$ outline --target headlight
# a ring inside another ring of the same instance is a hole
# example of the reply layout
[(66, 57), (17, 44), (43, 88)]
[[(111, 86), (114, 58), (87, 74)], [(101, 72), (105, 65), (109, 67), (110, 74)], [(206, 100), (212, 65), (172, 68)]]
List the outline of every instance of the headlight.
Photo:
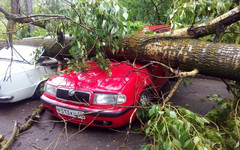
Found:
[(55, 96), (56, 94), (57, 88), (58, 87), (54, 86), (48, 84), (45, 84), (44, 91), (45, 92), (50, 95), (51, 95)]
[(125, 102), (126, 102), (126, 96), (122, 94), (108, 94), (96, 93), (94, 96), (94, 103), (97, 104), (106, 105), (121, 104)]

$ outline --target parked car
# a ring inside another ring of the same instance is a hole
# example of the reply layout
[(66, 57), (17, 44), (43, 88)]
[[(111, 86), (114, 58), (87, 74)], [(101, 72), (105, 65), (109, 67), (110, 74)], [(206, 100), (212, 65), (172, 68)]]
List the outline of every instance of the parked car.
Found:
[(100, 69), (96, 62), (89, 62), (90, 67), (87, 72), (75, 72), (65, 73), (61, 75), (57, 75), (49, 79), (46, 83), (44, 93), (41, 97), (42, 103), (48, 112), (61, 119), (78, 124), (103, 127), (107, 127), (118, 128), (128, 123), (132, 114), (134, 120), (136, 116), (134, 112), (134, 107), (146, 103), (151, 99), (149, 87), (154, 87), (159, 91), (168, 80), (165, 78), (158, 78), (168, 76), (170, 75), (159, 65), (153, 65), (146, 68), (139, 64), (134, 65), (124, 62), (111, 62), (110, 67), (111, 76), (109, 76), (108, 72)]
[(140, 31), (140, 33), (144, 33), (152, 31), (150, 32), (161, 33), (162, 33), (170, 31), (170, 29), (167, 25), (163, 24), (164, 25), (152, 25), (146, 26), (143, 28), (144, 29)]
[(41, 96), (40, 89), (44, 86), (44, 82), (47, 80), (46, 75), (52, 75), (56, 72), (56, 68), (57, 60), (53, 58), (42, 56), (44, 50), (40, 48), (31, 46), (19, 45), (15, 45), (12, 47), (0, 49), (0, 67), (1, 65), (0, 74), (0, 103), (10, 103), (19, 101), (34, 96), (38, 98)]

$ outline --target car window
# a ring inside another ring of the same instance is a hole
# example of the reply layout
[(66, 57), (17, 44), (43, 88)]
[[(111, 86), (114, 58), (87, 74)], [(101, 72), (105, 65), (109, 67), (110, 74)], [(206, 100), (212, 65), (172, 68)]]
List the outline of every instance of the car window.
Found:
[(167, 29), (163, 29), (162, 31), (161, 29), (161, 33), (164, 33), (169, 31)]
[(18, 61), (30, 63), (32, 64), (36, 53), (37, 47), (28, 46), (22, 45), (14, 45), (13, 47), (13, 51), (10, 47), (8, 49), (4, 48), (0, 50), (0, 58), (7, 59), (12, 59), (16, 61)]

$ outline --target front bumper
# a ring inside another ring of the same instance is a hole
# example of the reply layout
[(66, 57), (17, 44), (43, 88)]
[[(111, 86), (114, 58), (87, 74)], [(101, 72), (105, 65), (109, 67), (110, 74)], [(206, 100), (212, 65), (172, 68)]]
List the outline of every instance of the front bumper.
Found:
[[(71, 122), (87, 126), (93, 126), (106, 127), (117, 128), (129, 123), (130, 118), (133, 114), (133, 120), (135, 117), (135, 113), (134, 115), (133, 113), (133, 109), (130, 107), (122, 107), (120, 108), (114, 107), (110, 109), (103, 109), (98, 107), (98, 108), (87, 106), (82, 106), (75, 104), (70, 104), (56, 100), (52, 99), (48, 97), (43, 94), (41, 97), (41, 100), (46, 110), (55, 116), (61, 119)], [(85, 119), (83, 119), (76, 117), (72, 117), (67, 115), (59, 114), (57, 111), (56, 107), (61, 107), (67, 109), (69, 109), (75, 111), (79, 111), (83, 112), (84, 118)]]
[(0, 96), (0, 101), (9, 101), (13, 99), (15, 97), (13, 96)]

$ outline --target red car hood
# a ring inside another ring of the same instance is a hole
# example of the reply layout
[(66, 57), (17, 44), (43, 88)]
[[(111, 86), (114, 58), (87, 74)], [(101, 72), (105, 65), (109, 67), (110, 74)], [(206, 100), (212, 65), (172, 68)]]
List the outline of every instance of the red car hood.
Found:
[[(90, 62), (91, 67), (88, 72), (73, 73), (65, 74), (52, 78), (48, 81), (53, 84), (56, 85), (56, 84), (64, 88), (72, 88), (77, 89), (88, 90), (96, 92), (118, 92), (130, 79), (135, 77), (136, 73), (134, 72), (135, 68), (125, 63), (116, 63), (112, 62), (111, 65), (110, 69), (111, 71), (111, 75), (106, 71), (101, 70), (97, 65), (98, 64), (94, 62)], [(136, 67), (140, 67), (139, 65)]]

